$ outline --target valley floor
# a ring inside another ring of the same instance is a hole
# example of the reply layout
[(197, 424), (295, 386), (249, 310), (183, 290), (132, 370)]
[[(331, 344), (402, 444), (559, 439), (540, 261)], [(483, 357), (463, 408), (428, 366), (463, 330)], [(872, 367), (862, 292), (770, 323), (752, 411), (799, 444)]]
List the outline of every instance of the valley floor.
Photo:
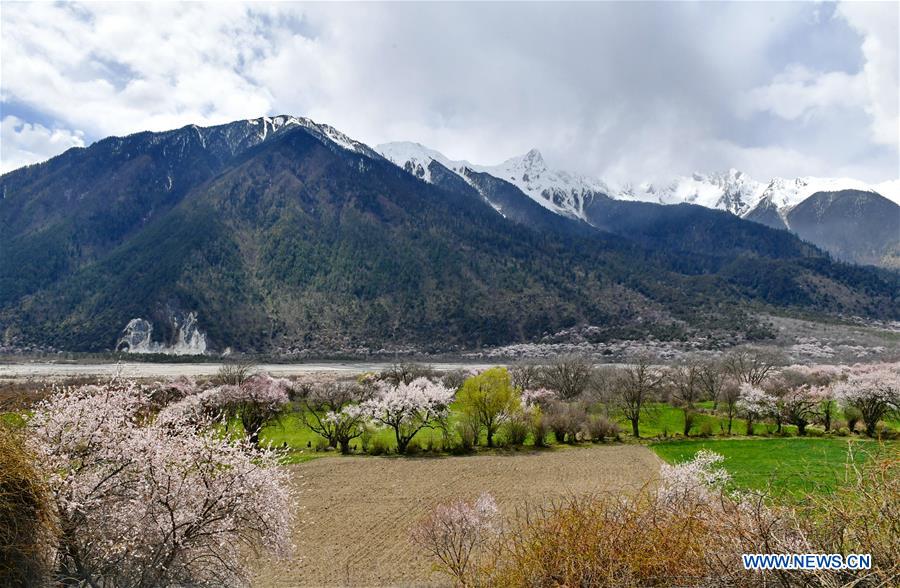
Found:
[(661, 460), (646, 447), (635, 445), (613, 445), (460, 457), (397, 458), (348, 457), (319, 459), (291, 466), (300, 507), (294, 531), (295, 554), (289, 562), (261, 562), (254, 585), (265, 588), (296, 586), (397, 586), (448, 585), (447, 578), (431, 572), (431, 562), (409, 543), (409, 530), (434, 504), (454, 498), (473, 498), (486, 491), (494, 495), (503, 514), (511, 515), (524, 504), (537, 505), (576, 494), (610, 491), (628, 493), (655, 479)]

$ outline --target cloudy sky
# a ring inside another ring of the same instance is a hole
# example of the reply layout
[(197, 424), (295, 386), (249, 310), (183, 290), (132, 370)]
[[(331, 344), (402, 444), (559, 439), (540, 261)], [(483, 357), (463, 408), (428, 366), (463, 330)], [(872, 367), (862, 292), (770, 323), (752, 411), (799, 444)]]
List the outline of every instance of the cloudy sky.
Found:
[(398, 140), (418, 141), (453, 158), (491, 165), (537, 146), (551, 165), (620, 181), (659, 180), (678, 174), (739, 168), (762, 180), (775, 176), (848, 176), (874, 182), (899, 178), (898, 3), (589, 3), (215, 4), (3, 4), (0, 8), (0, 97), (2, 101), (0, 161), (3, 172), (112, 135), (286, 113), (328, 123), (369, 144)]

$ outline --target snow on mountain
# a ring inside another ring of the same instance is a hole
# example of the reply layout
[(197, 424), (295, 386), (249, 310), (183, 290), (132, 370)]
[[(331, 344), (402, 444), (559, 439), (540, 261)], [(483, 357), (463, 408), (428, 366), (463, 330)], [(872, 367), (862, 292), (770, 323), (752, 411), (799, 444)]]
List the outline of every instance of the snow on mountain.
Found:
[(584, 218), (584, 205), (597, 195), (609, 195), (610, 187), (601, 180), (549, 168), (538, 150), (534, 148), (522, 156), (511, 158), (496, 166), (480, 166), (478, 170), (488, 173), (515, 185), (537, 202), (545, 207), (560, 213), (578, 218)]
[(774, 178), (765, 188), (762, 197), (770, 199), (778, 208), (793, 207), (815, 193), (820, 192), (833, 192), (848, 189), (852, 189), (864, 191), (873, 191), (873, 187), (861, 181), (845, 178), (824, 178), (803, 177), (794, 179)]
[(375, 149), (383, 156), (425, 181), (431, 182), (429, 167), (431, 161), (436, 161), (470, 183), (466, 170), (486, 173), (515, 185), (539, 204), (556, 213), (577, 218), (584, 218), (584, 204), (597, 194), (607, 194), (610, 188), (602, 181), (549, 168), (538, 150), (533, 149), (522, 156), (511, 158), (497, 165), (479, 165), (463, 160), (451, 160), (440, 153), (416, 143), (406, 142), (379, 144)]
[(873, 188), (877, 193), (894, 202), (900, 205), (900, 179), (895, 180), (885, 181), (874, 185)]
[(426, 182), (431, 183), (431, 172), (429, 168), (432, 161), (436, 161), (448, 169), (460, 175), (464, 180), (468, 181), (462, 171), (467, 168), (472, 169), (477, 167), (467, 161), (453, 161), (436, 151), (414, 142), (394, 142), (379, 145), (374, 148), (385, 158)]
[(655, 186), (651, 184), (644, 184), (635, 188), (627, 185), (617, 190), (613, 197), (622, 199), (637, 200), (669, 204), (689, 203), (724, 210), (740, 215), (753, 208), (762, 196), (765, 185), (750, 178), (741, 171), (731, 169), (724, 173), (702, 174), (696, 173), (688, 177), (682, 176), (663, 186)]
[(422, 179), (430, 182), (429, 162), (437, 161), (467, 181), (466, 169), (487, 173), (515, 185), (541, 205), (557, 213), (583, 219), (584, 204), (600, 193), (617, 199), (669, 204), (689, 203), (728, 211), (738, 216), (745, 216), (760, 205), (763, 200), (783, 214), (816, 192), (830, 192), (848, 189), (873, 191), (900, 204), (900, 179), (875, 185), (848, 178), (825, 178), (803, 177), (792, 179), (776, 178), (762, 183), (733, 168), (725, 172), (677, 177), (667, 184), (626, 184), (615, 186), (599, 179), (549, 168), (537, 149), (494, 166), (477, 165), (464, 160), (453, 161), (436, 151), (416, 143), (399, 142), (378, 145), (375, 149), (386, 158)]
[(297, 126), (305, 128), (320, 139), (330, 142), (344, 149), (362, 154), (370, 157), (379, 155), (368, 146), (351, 138), (329, 125), (315, 122), (308, 118), (285, 115), (281, 115), (273, 117), (263, 117), (255, 119), (248, 119), (247, 123), (258, 128), (258, 138), (260, 142), (266, 140), (270, 133), (274, 135), (284, 130)]

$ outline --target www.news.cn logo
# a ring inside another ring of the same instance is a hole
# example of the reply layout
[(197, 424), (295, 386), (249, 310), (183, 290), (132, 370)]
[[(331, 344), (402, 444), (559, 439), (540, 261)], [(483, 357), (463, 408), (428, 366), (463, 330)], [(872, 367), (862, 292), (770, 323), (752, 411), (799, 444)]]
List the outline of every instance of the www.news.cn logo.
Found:
[(841, 554), (823, 554), (809, 553), (807, 554), (742, 554), (744, 568), (748, 570), (866, 570), (871, 569), (871, 554), (849, 554), (845, 557)]

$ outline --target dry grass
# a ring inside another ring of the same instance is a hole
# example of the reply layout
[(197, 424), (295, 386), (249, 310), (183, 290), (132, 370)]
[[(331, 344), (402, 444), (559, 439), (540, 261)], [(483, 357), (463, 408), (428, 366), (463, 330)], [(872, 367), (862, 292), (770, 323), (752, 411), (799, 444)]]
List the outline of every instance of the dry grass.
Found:
[[(835, 492), (811, 495), (802, 505), (767, 505), (762, 495), (735, 496), (716, 492), (680, 491), (661, 499), (651, 487), (626, 502), (609, 494), (571, 499), (519, 518), (492, 546), (479, 554), (478, 565), (467, 573), (455, 575), (467, 586), (503, 587), (580, 586), (628, 588), (675, 586), (753, 588), (760, 586), (818, 588), (875, 587), (898, 586), (900, 570), (900, 454), (893, 452), (853, 470), (853, 476)], [(740, 559), (741, 553), (866, 553), (872, 555), (872, 569), (863, 571), (800, 570), (756, 572), (745, 571)]]
[(56, 538), (57, 522), (50, 493), (34, 458), (26, 448), (23, 436), (19, 431), (0, 421), (0, 586), (34, 586), (41, 585), (49, 573), (52, 560), (52, 546)]
[(565, 497), (602, 491), (633, 492), (656, 477), (660, 461), (650, 450), (639, 446), (591, 447), (514, 454), (437, 458), (325, 458), (294, 466), (300, 509), (294, 533), (295, 557), (289, 562), (261, 562), (255, 585), (265, 587), (286, 586), (395, 586), (448, 585), (447, 577), (432, 573), (430, 560), (410, 544), (409, 533), (414, 524), (436, 504), (455, 498), (473, 498), (486, 491), (494, 495), (503, 513), (510, 516), (526, 504), (540, 506)]

